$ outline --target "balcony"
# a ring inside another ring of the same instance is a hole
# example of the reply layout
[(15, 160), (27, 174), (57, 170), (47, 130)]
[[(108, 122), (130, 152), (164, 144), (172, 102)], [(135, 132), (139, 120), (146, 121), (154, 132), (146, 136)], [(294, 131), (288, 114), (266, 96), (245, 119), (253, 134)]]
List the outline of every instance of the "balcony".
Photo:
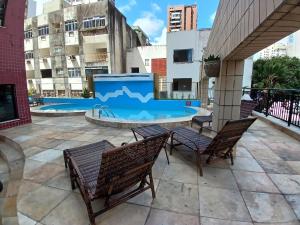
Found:
[(89, 54), (85, 54), (85, 62), (88, 63), (96, 63), (101, 62), (99, 63), (107, 62), (108, 60), (108, 54), (106, 53), (91, 53)]

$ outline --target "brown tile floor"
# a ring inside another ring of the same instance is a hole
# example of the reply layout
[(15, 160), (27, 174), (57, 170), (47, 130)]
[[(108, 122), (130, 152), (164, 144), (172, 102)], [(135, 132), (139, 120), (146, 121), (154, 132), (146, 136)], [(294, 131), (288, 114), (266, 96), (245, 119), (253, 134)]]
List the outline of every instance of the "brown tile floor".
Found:
[[(97, 218), (97, 224), (106, 225), (208, 225), (236, 225), (285, 224), (294, 225), (299, 224), (300, 214), (300, 143), (296, 140), (260, 121), (256, 122), (243, 137), (237, 145), (237, 155), (234, 166), (223, 160), (216, 160), (204, 168), (204, 177), (199, 177), (194, 160), (194, 155), (178, 150), (170, 157), (171, 165), (167, 164), (165, 156), (163, 151), (157, 160), (153, 170), (157, 195), (156, 199), (152, 200), (150, 192), (146, 192), (113, 209)], [(23, 180), (18, 198), (19, 224), (24, 225), (88, 225), (89, 223), (85, 206), (78, 191), (71, 191), (68, 174), (63, 166), (62, 150), (73, 147), (83, 145), (104, 139), (111, 141), (114, 145), (119, 145), (123, 142), (130, 142), (134, 141), (131, 131), (97, 126), (86, 122), (83, 116), (76, 117), (50, 118), (33, 117), (32, 124), (5, 130), (0, 132), (18, 143), (23, 147), (26, 158)]]

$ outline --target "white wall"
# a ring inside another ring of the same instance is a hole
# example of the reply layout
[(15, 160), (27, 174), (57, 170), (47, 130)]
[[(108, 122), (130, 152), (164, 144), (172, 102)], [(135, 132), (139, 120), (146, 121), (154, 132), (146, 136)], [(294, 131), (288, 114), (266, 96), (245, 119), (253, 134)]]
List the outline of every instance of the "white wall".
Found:
[(250, 57), (245, 60), (244, 61), (244, 67), (243, 82), (242, 87), (246, 87), (251, 88), (252, 75), (253, 71), (253, 57)]
[[(167, 53), (167, 49), (165, 45), (155, 45), (151, 46), (143, 46), (130, 49), (127, 52), (127, 56), (126, 71), (127, 73), (131, 73), (131, 68), (134, 67), (138, 67), (140, 73), (151, 73), (152, 61), (152, 59), (165, 58), (166, 58)], [(145, 59), (149, 59), (149, 64), (145, 66)]]
[[(167, 33), (167, 81), (172, 82), (174, 78), (192, 78), (192, 82), (199, 82), (200, 78), (200, 69), (203, 53), (203, 48), (207, 45), (208, 37), (209, 39), (210, 30), (194, 31), (185, 31), (173, 32)], [(173, 63), (173, 54), (174, 50), (178, 50), (181, 49), (193, 49), (193, 63)]]

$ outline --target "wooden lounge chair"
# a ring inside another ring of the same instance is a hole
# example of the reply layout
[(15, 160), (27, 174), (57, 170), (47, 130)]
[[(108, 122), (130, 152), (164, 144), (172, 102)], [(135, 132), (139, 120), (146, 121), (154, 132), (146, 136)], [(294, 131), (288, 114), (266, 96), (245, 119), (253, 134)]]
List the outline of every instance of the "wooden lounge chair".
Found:
[[(200, 176), (203, 176), (202, 166), (201, 159), (202, 154), (208, 154), (209, 156), (206, 162), (209, 163), (212, 158), (217, 156), (221, 156), (225, 158), (230, 157), (232, 166), (233, 164), (233, 157), (232, 152), (234, 146), (242, 136), (243, 134), (251, 125), (257, 118), (246, 118), (248, 119), (243, 119), (231, 121), (227, 121), (223, 128), (220, 130), (214, 138), (212, 138), (199, 134), (193, 130), (189, 128), (182, 127), (178, 127), (172, 130), (171, 135), (171, 144), (170, 155), (175, 145), (183, 145), (195, 152), (197, 158), (197, 162), (200, 174)], [(176, 144), (173, 142), (177, 142)]]
[(211, 114), (207, 116), (195, 116), (192, 118), (191, 127), (192, 127), (194, 123), (195, 123), (200, 126), (199, 131), (199, 133), (202, 133), (204, 123), (209, 123), (209, 127), (211, 123), (213, 118), (213, 112), (211, 112)]
[[(124, 145), (120, 147), (115, 147), (107, 141), (98, 142), (92, 145), (84, 146), (77, 148), (66, 150), (64, 154), (66, 162), (69, 167), (72, 189), (75, 189), (76, 185), (79, 187), (81, 194), (86, 205), (91, 224), (95, 225), (95, 217), (139, 194), (151, 188), (153, 198), (155, 198), (155, 193), (152, 175), (152, 167), (161, 150), (169, 137), (169, 134), (163, 134), (161, 135), (152, 137), (133, 143)], [(94, 212), (92, 205), (93, 201), (100, 198), (105, 198), (104, 207), (98, 211)]]

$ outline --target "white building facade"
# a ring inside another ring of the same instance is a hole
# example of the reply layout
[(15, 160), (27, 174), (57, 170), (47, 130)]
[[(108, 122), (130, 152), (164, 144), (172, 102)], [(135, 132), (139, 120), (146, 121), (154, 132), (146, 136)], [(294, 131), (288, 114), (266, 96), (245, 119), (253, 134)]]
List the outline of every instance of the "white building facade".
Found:
[(139, 72), (140, 73), (150, 73), (152, 72), (151, 67), (152, 69), (152, 59), (165, 59), (167, 55), (167, 49), (166, 45), (155, 45), (151, 46), (142, 46), (130, 49), (127, 50), (127, 57), (126, 55), (127, 60), (126, 69), (127, 73)]
[(210, 32), (210, 29), (205, 29), (201, 30), (183, 31), (173, 32), (167, 33), (167, 70), (168, 96), (170, 98), (180, 99), (183, 98), (187, 99), (188, 98), (192, 99), (197, 98), (197, 95), (199, 87), (198, 84), (200, 80), (200, 76), (201, 72), (203, 58), (203, 51), (207, 44)]

